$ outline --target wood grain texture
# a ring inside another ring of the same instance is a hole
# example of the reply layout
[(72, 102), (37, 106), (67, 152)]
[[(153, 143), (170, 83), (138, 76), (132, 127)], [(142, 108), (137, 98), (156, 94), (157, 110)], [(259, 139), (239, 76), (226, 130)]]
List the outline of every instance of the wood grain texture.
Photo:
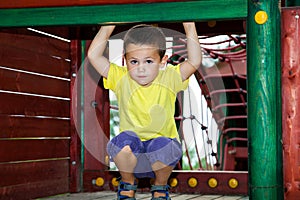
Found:
[(69, 47), (69, 43), (48, 37), (40, 37), (27, 35), (15, 34), (4, 33), (0, 33), (0, 43), (1, 47), (0, 62), (0, 66), (3, 67), (27, 71), (27, 72), (38, 73), (45, 75), (51, 75), (51, 76), (67, 78), (70, 76), (70, 61), (69, 63), (70, 56)]
[[(249, 166), (249, 193), (252, 199), (283, 199), (282, 143), (281, 138), (282, 134), (281, 119), (281, 74), (280, 51), (281, 44), (280, 41), (280, 23), (281, 19), (280, 16), (279, 1), (270, 1), (264, 0), (258, 4), (249, 0), (249, 12), (247, 24), (247, 53), (248, 57), (247, 62), (247, 69), (248, 105), (248, 112)], [(265, 10), (268, 16), (268, 20), (262, 24), (258, 24), (255, 20), (255, 14), (260, 10)]]
[(37, 116), (41, 116), (64, 117), (69, 117), (70, 107), (69, 101), (65, 100), (55, 99), (40, 97), (24, 95), (17, 94), (1, 93), (0, 110), (0, 114), (12, 115), (16, 115)]
[(5, 164), (0, 165), (1, 176), (0, 183), (0, 187), (10, 186), (28, 183), (35, 182), (42, 180), (53, 180), (63, 178), (68, 179), (69, 175), (68, 164), (69, 166), (69, 162), (68, 158), (63, 160), (49, 160), (37, 162), (20, 163), (16, 163), (12, 164), (11, 163)]
[(0, 8), (14, 8), (35, 7), (42, 7), (63, 6), (70, 6), (91, 5), (95, 5), (114, 4), (122, 4), (143, 3), (149, 3), (166, 2), (170, 2), (185, 1), (183, 0), (114, 0), (113, 2), (110, 0), (46, 0), (42, 1), (36, 0), (21, 0), (17, 1), (13, 1), (15, 2), (8, 1), (4, 1), (0, 2)]
[(69, 139), (38, 139), (24, 140), (0, 140), (1, 149), (2, 148), (6, 150), (0, 152), (0, 163), (11, 162), (43, 159), (60, 158), (65, 158), (69, 156)]
[(68, 137), (70, 134), (70, 120), (66, 119), (50, 118), (43, 118), (16, 116), (0, 116), (0, 129), (1, 131), (0, 138), (19, 138), (42, 137)]
[(116, 23), (143, 22), (169, 22), (188, 21), (211, 20), (222, 19), (220, 20), (246, 18), (247, 14), (247, 2), (243, 0), (209, 0), (207, 1), (197, 1), (149, 3), (108, 5), (94, 6), (78, 6), (66, 7), (44, 8), (32, 8), (10, 9), (4, 9), (0, 10), (0, 19), (1, 17), (0, 27), (14, 27), (38, 26), (69, 25), (84, 25), (99, 24)]
[(299, 76), (300, 66), (300, 52), (299, 48), (300, 44), (300, 32), (294, 27), (299, 27), (300, 23), (297, 17), (300, 10), (299, 8), (285, 8), (282, 12), (282, 32), (281, 36), (282, 46), (282, 114), (283, 146), (283, 164), (284, 176), (285, 200), (291, 200), (299, 198), (300, 194), (298, 185), (300, 178), (300, 125), (299, 121), (300, 115), (300, 108), (299, 104), (300, 94), (300, 80)]
[(63, 80), (54, 78), (50, 78), (21, 72), (4, 69), (0, 67), (0, 90), (5, 90), (17, 92), (30, 93), (58, 97), (69, 98), (70, 93), (69, 92), (70, 85), (68, 80)]

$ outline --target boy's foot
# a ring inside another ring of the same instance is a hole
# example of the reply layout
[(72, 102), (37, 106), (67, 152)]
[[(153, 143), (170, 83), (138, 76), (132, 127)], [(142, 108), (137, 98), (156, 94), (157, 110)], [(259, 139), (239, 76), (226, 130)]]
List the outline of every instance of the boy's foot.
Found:
[(131, 184), (126, 182), (120, 181), (119, 183), (117, 195), (117, 200), (136, 200), (134, 196), (135, 196), (135, 193), (137, 189), (137, 185), (131, 185)]
[(168, 191), (170, 187), (167, 185), (163, 186), (159, 185), (152, 185), (151, 188), (152, 197), (151, 200), (171, 200), (170, 196), (169, 198), (169, 193)]

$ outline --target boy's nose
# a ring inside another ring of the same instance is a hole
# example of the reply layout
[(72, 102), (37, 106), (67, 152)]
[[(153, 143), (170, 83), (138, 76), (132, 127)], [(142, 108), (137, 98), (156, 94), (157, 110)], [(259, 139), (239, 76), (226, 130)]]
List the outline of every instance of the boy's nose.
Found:
[(138, 72), (144, 72), (145, 70), (145, 66), (142, 64), (137, 67)]

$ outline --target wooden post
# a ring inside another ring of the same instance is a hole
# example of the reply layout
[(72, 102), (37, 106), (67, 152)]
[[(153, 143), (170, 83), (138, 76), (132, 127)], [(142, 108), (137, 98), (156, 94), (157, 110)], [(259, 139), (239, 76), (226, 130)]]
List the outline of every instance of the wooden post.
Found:
[(248, 117), (249, 161), (249, 193), (250, 199), (260, 199), (269, 200), (283, 199), (282, 145), (281, 140), (282, 136), (281, 129), (281, 78), (280, 43), (280, 1), (258, 0), (248, 1), (247, 38), (247, 70), (248, 78), (247, 82), (248, 92)]

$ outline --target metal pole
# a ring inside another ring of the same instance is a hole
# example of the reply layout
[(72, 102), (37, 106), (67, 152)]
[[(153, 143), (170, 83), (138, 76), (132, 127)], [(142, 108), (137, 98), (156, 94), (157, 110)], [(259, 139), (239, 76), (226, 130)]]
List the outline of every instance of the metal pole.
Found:
[(250, 199), (257, 200), (276, 200), (283, 199), (283, 192), (282, 147), (281, 140), (282, 136), (281, 125), (281, 72), (280, 35), (281, 31), (280, 20), (280, 1), (260, 0), (248, 0), (248, 7), (247, 30), (247, 66), (248, 108), (248, 137), (249, 141), (248, 145), (249, 157), (249, 193)]

